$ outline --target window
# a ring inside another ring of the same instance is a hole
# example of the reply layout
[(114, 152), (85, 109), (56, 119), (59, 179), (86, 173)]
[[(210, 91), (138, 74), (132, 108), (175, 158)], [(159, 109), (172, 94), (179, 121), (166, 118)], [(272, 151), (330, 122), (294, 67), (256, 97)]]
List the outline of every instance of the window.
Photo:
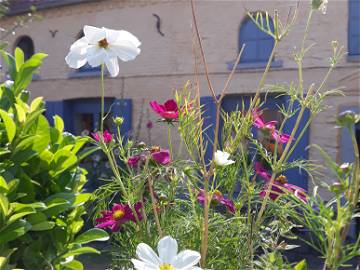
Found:
[[(266, 63), (268, 60), (272, 51), (274, 44), (274, 40), (271, 36), (264, 32), (259, 29), (256, 25), (250, 18), (246, 18), (244, 22), (241, 24), (239, 34), (239, 51), (243, 44), (245, 44), (244, 50), (239, 63)], [(270, 20), (270, 26), (273, 30), (273, 22), (274, 21)], [(263, 24), (266, 24), (265, 20)]]
[(360, 0), (349, 0), (349, 6), (348, 27), (348, 53), (350, 57), (353, 56), (360, 56)]
[(24, 59), (27, 60), (34, 54), (34, 44), (32, 39), (28, 36), (23, 36), (19, 38), (15, 46), (15, 48), (18, 47), (24, 52)]

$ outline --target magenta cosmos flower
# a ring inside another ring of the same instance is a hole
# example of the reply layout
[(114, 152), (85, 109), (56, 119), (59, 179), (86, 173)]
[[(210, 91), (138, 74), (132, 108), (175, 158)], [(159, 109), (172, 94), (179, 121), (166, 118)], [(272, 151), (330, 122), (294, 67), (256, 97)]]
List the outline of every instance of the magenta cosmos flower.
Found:
[[(285, 193), (286, 192), (291, 192), (295, 196), (304, 202), (307, 202), (307, 198), (306, 191), (300, 187), (296, 186), (297, 185), (290, 184), (287, 182), (287, 178), (283, 175), (279, 175), (275, 180), (271, 188), (269, 196), (272, 200), (276, 200), (280, 195)], [(271, 174), (263, 168), (260, 162), (256, 162), (255, 165), (255, 170), (256, 174), (262, 177), (266, 182), (261, 192), (260, 193), (260, 198), (264, 198), (268, 189), (270, 180), (271, 180)]]
[(172, 100), (167, 100), (164, 104), (160, 104), (155, 101), (151, 101), (150, 104), (153, 110), (166, 120), (169, 121), (178, 119), (179, 114), (178, 109), (178, 105), (175, 100), (171, 99)]
[(280, 144), (288, 143), (287, 142), (291, 139), (290, 135), (286, 134), (280, 134), (276, 129), (277, 121), (273, 121), (265, 122), (260, 113), (259, 109), (255, 109), (252, 111), (253, 121), (253, 125), (258, 128), (265, 131), (269, 132), (272, 138)]
[(113, 137), (111, 133), (109, 131), (105, 130), (102, 134), (99, 130), (99, 132), (92, 133), (93, 138), (97, 141), (100, 142), (102, 137), (102, 140), (103, 138), (104, 143), (108, 143), (112, 141)]
[(142, 158), (141, 155), (134, 155), (136, 156), (132, 156), (128, 159), (127, 164), (131, 167), (136, 167), (138, 163), (141, 159)]
[[(121, 225), (127, 222), (131, 221), (136, 223), (136, 219), (129, 205), (125, 204), (114, 204), (111, 211), (109, 210), (105, 210), (101, 212), (102, 217), (95, 219), (96, 223), (99, 223), (94, 227), (101, 228), (112, 228), (110, 229), (114, 232), (120, 231)], [(142, 204), (141, 202), (137, 202), (134, 206), (136, 212), (139, 220), (142, 220), (142, 216), (140, 212), (141, 206), (142, 208)]]
[[(225, 206), (231, 213), (235, 213), (236, 209), (234, 204), (231, 200), (224, 197), (220, 191), (216, 190), (215, 190), (213, 194), (211, 202), (217, 204), (221, 204)], [(197, 199), (200, 204), (204, 205), (205, 199), (205, 191), (202, 189), (201, 188), (198, 194)]]
[(171, 161), (170, 153), (169, 150), (161, 149), (160, 148), (158, 149), (153, 148), (151, 151), (151, 158), (157, 163), (162, 165), (166, 165), (170, 163)]

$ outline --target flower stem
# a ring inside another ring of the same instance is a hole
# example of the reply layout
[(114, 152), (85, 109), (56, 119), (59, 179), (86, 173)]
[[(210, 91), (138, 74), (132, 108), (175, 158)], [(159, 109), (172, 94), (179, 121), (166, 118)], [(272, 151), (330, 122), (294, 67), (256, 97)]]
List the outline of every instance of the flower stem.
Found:
[(203, 229), (201, 247), (201, 265), (204, 269), (206, 265), (206, 260), (208, 245), (208, 237), (209, 217), (209, 205), (210, 207), (208, 190), (209, 188), (209, 180), (208, 176), (206, 176), (204, 182), (204, 199), (205, 197), (204, 204), (204, 216)]
[(105, 94), (104, 79), (104, 63), (102, 63), (101, 66), (101, 111), (100, 128), (101, 133), (102, 135), (103, 134), (103, 130), (104, 114), (104, 98)]
[(148, 183), (150, 194), (152, 207), (154, 214), (155, 221), (157, 228), (159, 237), (162, 238), (163, 234), (161, 227), (157, 210), (156, 206), (154, 193), (153, 186), (152, 178), (151, 175), (148, 179)]
[(172, 147), (171, 132), (171, 125), (169, 122), (168, 127), (168, 140), (170, 155), (170, 159), (173, 160), (173, 151)]

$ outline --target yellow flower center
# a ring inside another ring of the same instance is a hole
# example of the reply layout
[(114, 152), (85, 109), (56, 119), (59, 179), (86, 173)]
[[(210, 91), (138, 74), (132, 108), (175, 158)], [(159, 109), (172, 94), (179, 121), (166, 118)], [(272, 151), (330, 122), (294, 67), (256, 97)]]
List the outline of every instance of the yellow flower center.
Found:
[(277, 177), (276, 180), (277, 181), (281, 183), (282, 184), (283, 184), (287, 183), (287, 179), (286, 176), (282, 175), (281, 175)]
[(108, 48), (109, 44), (106, 38), (103, 39), (98, 42), (98, 46), (101, 48), (105, 48), (104, 49)]
[(115, 219), (121, 219), (125, 214), (126, 213), (122, 210), (116, 210), (115, 212), (114, 210), (113, 217)]
[(159, 270), (175, 270), (175, 268), (169, 264), (161, 264)]
[(215, 195), (222, 197), (222, 193), (218, 190), (216, 190), (212, 193)]

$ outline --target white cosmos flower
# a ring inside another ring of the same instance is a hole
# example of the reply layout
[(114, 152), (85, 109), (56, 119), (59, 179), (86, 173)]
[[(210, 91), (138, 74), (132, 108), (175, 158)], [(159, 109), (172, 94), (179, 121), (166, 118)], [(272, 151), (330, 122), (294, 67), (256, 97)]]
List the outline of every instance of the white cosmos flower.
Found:
[(140, 243), (137, 247), (136, 254), (139, 259), (133, 259), (131, 260), (134, 265), (135, 269), (140, 270), (202, 270), (201, 268), (196, 266), (199, 263), (201, 256), (198, 252), (190, 250), (186, 250), (182, 251), (178, 254), (178, 245), (176, 240), (169, 236), (166, 236), (159, 241), (157, 248), (159, 256), (145, 243)]
[(322, 0), (322, 2), (319, 8), (320, 11), (324, 14), (326, 14), (327, 8), (328, 0)]
[(119, 31), (105, 28), (106, 27), (99, 28), (91, 26), (85, 25), (83, 30), (84, 36), (71, 45), (70, 51), (65, 59), (68, 65), (72, 68), (78, 69), (83, 66), (88, 62), (90, 66), (95, 67), (105, 64), (111, 76), (114, 77), (118, 75), (119, 71), (118, 58), (125, 62), (127, 61), (134, 60), (141, 50), (138, 48), (141, 44), (139, 40), (134, 35), (129, 32), (122, 30)]
[(234, 161), (229, 159), (230, 155), (229, 153), (218, 150), (215, 153), (215, 159), (214, 161), (216, 165), (221, 166), (225, 166), (230, 165), (236, 162)]

